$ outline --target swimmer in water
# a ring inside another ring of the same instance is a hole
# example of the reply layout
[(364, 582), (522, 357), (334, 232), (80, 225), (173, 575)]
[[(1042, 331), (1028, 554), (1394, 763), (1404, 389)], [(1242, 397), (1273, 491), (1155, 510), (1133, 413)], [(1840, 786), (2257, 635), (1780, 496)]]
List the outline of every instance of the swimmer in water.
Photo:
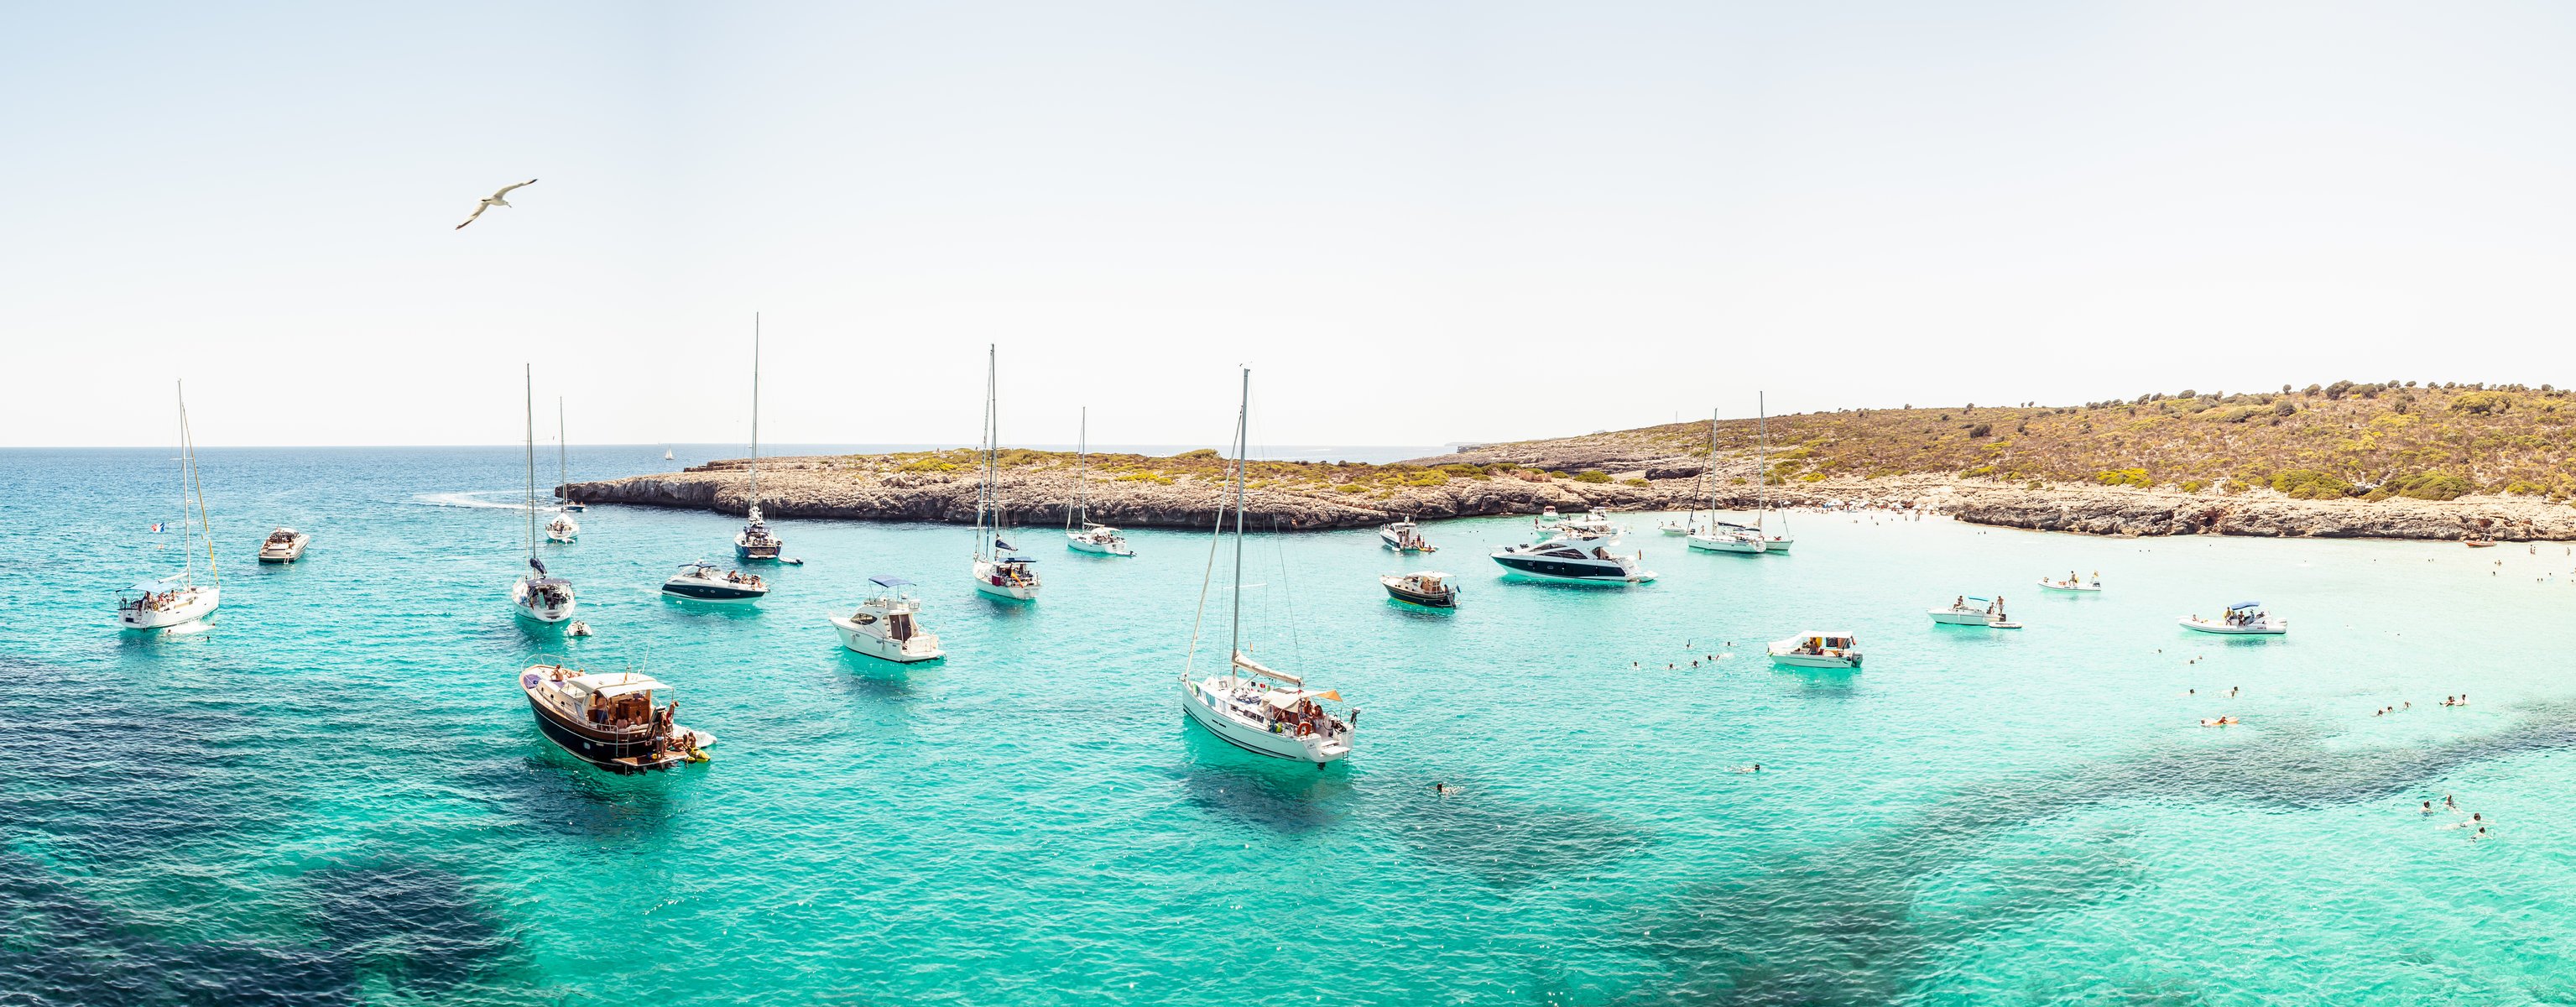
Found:
[(1757, 763), (1746, 766), (1738, 766), (1734, 771), (1740, 773), (1757, 773), (1762, 771), (1761, 765)]
[(2458, 806), (2451, 795), (2446, 794), (2443, 803), (2446, 810), (2456, 811)]
[(2421, 813), (2427, 815), (2435, 813), (2430, 800), (2426, 800), (2422, 802)]
[(2485, 828), (2479, 827), (2475, 833), (2468, 838), (2472, 841), (2477, 841), (2489, 838)]
[(1433, 788), (1436, 795), (1445, 796), (1453, 792), (1455, 788), (1450, 788), (1443, 782), (1435, 782)]

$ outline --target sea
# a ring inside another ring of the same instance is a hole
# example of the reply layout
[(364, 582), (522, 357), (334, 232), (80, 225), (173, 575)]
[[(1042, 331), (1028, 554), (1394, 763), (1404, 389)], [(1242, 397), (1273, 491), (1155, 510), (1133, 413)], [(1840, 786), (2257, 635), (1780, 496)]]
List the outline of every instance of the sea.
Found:
[[(521, 448), (204, 449), (200, 456), (221, 610), (201, 631), (140, 636), (114, 628), (116, 592), (187, 566), (171, 449), (0, 450), (0, 1004), (2397, 1004), (2559, 1004), (2576, 997), (2576, 675), (2576, 557), (2563, 545), (2073, 537), (1871, 512), (1788, 514), (1791, 555), (1701, 555), (1624, 513), (1654, 581), (1615, 589), (1507, 581), (1485, 554), (1533, 535), (1526, 517), (1428, 522), (1436, 553), (1398, 558), (1368, 530), (1248, 536), (1241, 583), (1207, 531), (1132, 530), (1133, 559), (1071, 553), (1053, 526), (1012, 529), (1046, 580), (1035, 604), (988, 601), (968, 586), (972, 532), (956, 526), (778, 520), (789, 557), (765, 602), (727, 607), (663, 599), (656, 585), (683, 562), (729, 556), (738, 516), (598, 505), (575, 544), (536, 548), (576, 588), (589, 639), (515, 621), (505, 595), (529, 554)], [(515, 681), (524, 666), (549, 661), (654, 674), (676, 693), (681, 721), (718, 737), (710, 763), (632, 777), (588, 767), (541, 737)], [(1200, 669), (1237, 629), (1252, 653), (1361, 709), (1353, 756), (1324, 770), (1235, 750), (1184, 720), (1176, 697), (1196, 633)], [(826, 617), (855, 607), (875, 574), (913, 579), (947, 659), (900, 667), (842, 650)], [(1857, 672), (1774, 669), (1764, 643), (1808, 631), (1854, 632), (1867, 657)], [(2290, 622), (2286, 637), (2221, 639), (2176, 623), (2249, 600)], [(1391, 602), (1378, 574), (1446, 570), (1464, 587), (1454, 612)], [(576, 479), (664, 471), (657, 445), (572, 450)], [(2021, 630), (1933, 626), (1926, 612), (1959, 596), (2000, 597)], [(253, 552), (275, 525), (313, 534), (301, 563), (262, 567)], [(2039, 578), (2099, 572), (2100, 594), (2045, 593)]]

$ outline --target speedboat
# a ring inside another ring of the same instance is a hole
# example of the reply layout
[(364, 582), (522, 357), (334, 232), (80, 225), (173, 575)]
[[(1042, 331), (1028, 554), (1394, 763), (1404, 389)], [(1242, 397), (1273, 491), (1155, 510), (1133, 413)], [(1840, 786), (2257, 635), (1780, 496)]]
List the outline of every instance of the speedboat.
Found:
[(2020, 623), (2009, 620), (2000, 597), (1990, 599), (1972, 596), (1960, 596), (1951, 606), (1929, 609), (1929, 615), (1937, 625), (1963, 625), (2005, 629), (2022, 628)]
[(540, 561), (530, 558), (531, 574), (524, 574), (512, 585), (511, 596), (513, 610), (518, 616), (547, 624), (561, 623), (571, 619), (576, 609), (574, 586), (567, 580), (550, 575)]
[(1357, 711), (1335, 717), (1321, 704), (1342, 701), (1338, 691), (1309, 691), (1300, 678), (1272, 670), (1238, 652), (1226, 672), (1197, 680), (1183, 679), (1183, 707), (1190, 719), (1228, 743), (1259, 754), (1313, 763), (1319, 768), (1349, 755)]
[(1419, 532), (1417, 525), (1408, 514), (1404, 519), (1381, 526), (1380, 532), (1381, 540), (1386, 548), (1402, 553), (1437, 551)]
[(567, 501), (560, 505), (559, 510), (566, 512), (586, 512), (586, 505), (578, 502)]
[(1769, 658), (1776, 667), (1858, 669), (1864, 660), (1854, 635), (1846, 631), (1808, 631), (1795, 637), (1772, 642), (1768, 647)]
[(684, 565), (661, 585), (662, 594), (691, 600), (724, 602), (755, 601), (765, 596), (770, 589), (761, 577), (736, 570), (722, 570), (713, 561), (702, 560)]
[(580, 526), (568, 516), (560, 513), (543, 527), (547, 540), (565, 545), (574, 542), (580, 531)]
[(1615, 537), (1574, 534), (1563, 534), (1537, 542), (1504, 547), (1493, 552), (1490, 557), (1512, 574), (1542, 580), (1583, 583), (1637, 584), (1653, 580), (1656, 574), (1642, 569), (1642, 552), (1621, 556), (1610, 553), (1608, 547), (1616, 543)]
[(783, 541), (769, 529), (758, 506), (754, 504), (749, 509), (746, 523), (735, 538), (736, 554), (740, 561), (778, 560)]
[(1130, 557), (1134, 555), (1119, 529), (1099, 524), (1086, 522), (1081, 529), (1066, 532), (1068, 548), (1090, 554)]
[[(1035, 559), (1002, 552), (989, 559), (977, 559), (973, 566), (974, 585), (976, 590), (989, 596), (1009, 600), (1035, 600), (1041, 585), (1039, 577), (1034, 567)], [(1010, 547), (997, 539), (995, 543), (1005, 550)]]
[(1411, 604), (1435, 608), (1454, 608), (1460, 590), (1448, 581), (1449, 575), (1441, 572), (1415, 572), (1382, 575), (1380, 581), (1392, 597)]
[(1617, 535), (1625, 530), (1612, 522), (1609, 513), (1605, 508), (1594, 506), (1589, 509), (1586, 514), (1580, 517), (1563, 519), (1557, 527), (1566, 532), (1594, 536)]
[(922, 630), (917, 619), (922, 604), (901, 591), (914, 583), (901, 577), (879, 576), (870, 579), (883, 590), (879, 595), (862, 603), (852, 615), (829, 617), (847, 650), (886, 660), (907, 663), (944, 658), (937, 636)]
[(1559, 519), (1559, 513), (1553, 505), (1546, 505), (1534, 521), (1540, 526), (1556, 525)]
[(1664, 535), (1671, 536), (1686, 536), (1696, 532), (1696, 526), (1694, 522), (1666, 520), (1659, 525), (1659, 532)]
[(2185, 628), (2200, 632), (2223, 635), (2285, 635), (2288, 628), (2287, 620), (2271, 616), (2260, 608), (2260, 603), (2248, 601), (2230, 605), (2221, 617), (2214, 619), (2203, 619), (2196, 615), (2181, 617), (2177, 622)]
[(120, 625), (124, 629), (147, 630), (168, 628), (198, 621), (213, 612), (219, 604), (219, 588), (189, 584), (182, 576), (138, 583), (119, 595), (117, 611)]
[(654, 704), (655, 693), (670, 694), (667, 686), (646, 675), (632, 672), (590, 673), (558, 664), (537, 664), (526, 667), (518, 679), (543, 734), (570, 754), (606, 769), (629, 772), (676, 767), (682, 763), (707, 761), (703, 750), (716, 742), (714, 736), (679, 725), (675, 719), (676, 703)]
[(288, 563), (299, 559), (309, 542), (309, 535), (288, 527), (281, 526), (273, 531), (260, 548), (258, 558), (261, 563)]
[(2098, 592), (2102, 590), (2102, 584), (2097, 570), (2089, 580), (2081, 580), (2071, 571), (2069, 577), (2061, 581), (2043, 577), (2038, 582), (2042, 588), (2055, 591), (2068, 592)]

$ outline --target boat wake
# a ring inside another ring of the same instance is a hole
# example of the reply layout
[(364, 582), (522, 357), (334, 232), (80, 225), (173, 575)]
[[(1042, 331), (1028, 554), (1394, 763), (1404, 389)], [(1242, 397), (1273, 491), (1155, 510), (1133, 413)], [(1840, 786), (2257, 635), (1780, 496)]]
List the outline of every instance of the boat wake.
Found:
[[(532, 510), (522, 501), (491, 499), (505, 495), (517, 496), (519, 491), (500, 490), (496, 491), (467, 491), (417, 494), (412, 498), (419, 503), (432, 506), (466, 508)], [(532, 509), (553, 510), (551, 506)]]

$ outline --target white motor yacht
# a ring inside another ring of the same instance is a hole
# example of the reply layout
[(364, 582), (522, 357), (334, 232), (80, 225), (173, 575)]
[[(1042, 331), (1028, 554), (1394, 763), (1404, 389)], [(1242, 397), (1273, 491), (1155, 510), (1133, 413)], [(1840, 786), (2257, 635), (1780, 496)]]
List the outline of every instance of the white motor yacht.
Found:
[(2219, 618), (2207, 619), (2194, 615), (2179, 618), (2178, 623), (2185, 628), (2200, 632), (2223, 635), (2285, 635), (2289, 626), (2285, 619), (2270, 616), (2258, 603), (2249, 601), (2230, 605)]
[(1858, 669), (1864, 660), (1854, 635), (1846, 631), (1809, 631), (1792, 638), (1772, 642), (1767, 649), (1774, 666), (1815, 668)]
[(1493, 552), (1490, 557), (1512, 575), (1542, 580), (1578, 583), (1635, 584), (1654, 580), (1655, 574), (1642, 568), (1642, 551), (1622, 556), (1608, 551), (1617, 541), (1615, 537), (1565, 533), (1537, 542), (1504, 547)]
[(258, 560), (263, 563), (290, 563), (300, 558), (309, 542), (310, 536), (293, 528), (280, 526), (263, 543), (258, 554)]
[(738, 570), (724, 570), (709, 559), (683, 565), (660, 586), (663, 594), (690, 600), (716, 602), (739, 602), (756, 601), (766, 596), (770, 589), (763, 578)]
[(1593, 506), (1582, 516), (1561, 520), (1556, 526), (1560, 532), (1590, 536), (1614, 536), (1624, 533), (1625, 529), (1612, 521), (1609, 512), (1603, 507)]
[(1001, 538), (1008, 515), (1000, 499), (997, 396), (997, 352), (988, 344), (988, 384), (984, 424), (983, 459), (978, 488), (976, 532), (977, 540), (971, 569), (975, 590), (993, 598), (1017, 601), (1035, 601), (1041, 586), (1034, 559), (1017, 555), (1015, 547)]
[(1991, 599), (1972, 596), (1959, 596), (1951, 606), (1929, 609), (1929, 615), (1936, 624), (1975, 626), (2004, 629), (2019, 629), (2022, 624), (2010, 620), (2005, 610), (2001, 596)]
[[(181, 381), (176, 387), (180, 423), (179, 458), (183, 571), (167, 578), (137, 583), (117, 597), (118, 624), (124, 630), (162, 630), (195, 623), (212, 614), (219, 605), (220, 568), (214, 563), (210, 522), (206, 510)], [(193, 574), (196, 539), (205, 540), (209, 564), (210, 584), (196, 585)]]
[(922, 629), (918, 621), (921, 603), (902, 592), (914, 582), (898, 577), (880, 576), (869, 579), (881, 589), (878, 595), (862, 603), (852, 615), (830, 617), (846, 650), (890, 661), (908, 663), (944, 658), (938, 637)]
[(1402, 553), (1426, 553), (1437, 551), (1419, 532), (1417, 523), (1408, 514), (1404, 519), (1381, 526), (1380, 532), (1382, 544), (1387, 548)]
[[(1250, 657), (1242, 634), (1244, 465), (1237, 464), (1234, 473), (1234, 566), (1228, 660), (1223, 670), (1195, 679), (1187, 660), (1180, 678), (1182, 708), (1189, 719), (1225, 742), (1260, 755), (1314, 763), (1319, 770), (1351, 752), (1358, 709), (1335, 715), (1324, 704), (1342, 702), (1338, 691), (1309, 689), (1301, 677), (1271, 669)], [(1238, 419), (1235, 459), (1248, 459), (1248, 405), (1249, 371), (1245, 369), (1242, 407)], [(1194, 619), (1189, 661), (1195, 660), (1199, 620)], [(1199, 614), (1203, 614), (1209, 585), (1203, 583)], [(1214, 550), (1221, 538), (1213, 540), (1208, 578), (1212, 580)], [(1220, 533), (1225, 515), (1220, 511)]]

